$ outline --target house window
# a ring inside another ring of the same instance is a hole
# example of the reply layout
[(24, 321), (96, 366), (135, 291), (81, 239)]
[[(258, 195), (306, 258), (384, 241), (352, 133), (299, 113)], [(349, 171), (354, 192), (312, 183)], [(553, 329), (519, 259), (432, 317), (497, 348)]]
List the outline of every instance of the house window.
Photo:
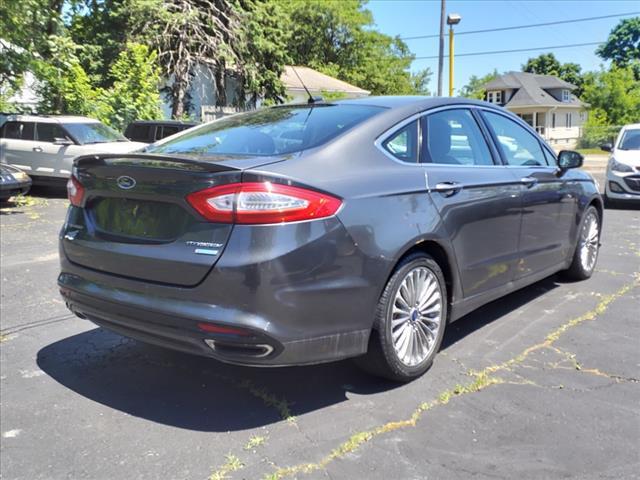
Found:
[(488, 92), (488, 96), (487, 98), (488, 102), (497, 104), (501, 104), (502, 102), (502, 91), (490, 91), (492, 92)]
[(562, 101), (565, 102), (570, 102), (570, 94), (569, 90), (563, 90), (562, 93)]
[(585, 112), (581, 111), (579, 117), (580, 115), (580, 119), (583, 123), (585, 119)]
[(572, 114), (570, 113), (566, 113), (566, 126), (567, 128), (571, 128), (572, 126)]

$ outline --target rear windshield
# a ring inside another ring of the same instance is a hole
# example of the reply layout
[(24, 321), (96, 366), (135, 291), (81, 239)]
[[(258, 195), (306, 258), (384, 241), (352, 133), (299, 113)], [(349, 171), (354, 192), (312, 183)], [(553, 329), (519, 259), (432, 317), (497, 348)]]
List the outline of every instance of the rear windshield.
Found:
[(170, 154), (174, 153), (276, 155), (291, 153), (319, 146), (383, 110), (383, 108), (363, 105), (316, 105), (308, 106), (275, 107), (244, 114), (236, 115), (204, 125), (161, 144), (148, 147), (147, 152)]

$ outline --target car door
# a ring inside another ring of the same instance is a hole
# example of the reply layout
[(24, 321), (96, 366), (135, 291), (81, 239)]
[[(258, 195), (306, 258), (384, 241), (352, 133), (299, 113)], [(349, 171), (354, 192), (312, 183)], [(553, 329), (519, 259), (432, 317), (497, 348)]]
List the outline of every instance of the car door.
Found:
[(483, 110), (482, 115), (494, 139), (503, 161), (523, 184), (522, 202), (523, 208), (522, 224), (519, 245), (521, 258), (516, 279), (522, 278), (534, 273), (557, 267), (567, 259), (571, 247), (570, 240), (571, 231), (577, 208), (577, 198), (565, 176), (566, 172), (559, 169), (553, 156), (545, 148), (539, 138), (527, 128), (506, 115), (493, 111)]
[(34, 150), (37, 146), (34, 140), (35, 123), (31, 122), (19, 121), (8, 121), (2, 125), (0, 144), (0, 160), (8, 164), (13, 165), (31, 174)]
[(520, 196), (521, 186), (518, 179), (511, 170), (502, 165), (485, 129), (479, 122), (478, 116), (471, 108), (445, 108), (429, 113), (422, 118), (422, 142), (421, 157), (431, 197), (437, 208), (453, 245), (458, 265), (464, 296), (470, 298), (502, 287), (513, 279), (518, 261), (518, 245), (521, 210)]
[(66, 177), (70, 176), (74, 154), (72, 147), (74, 145), (64, 145), (56, 144), (56, 139), (64, 139), (73, 143), (72, 137), (59, 123), (40, 122), (36, 122), (36, 148), (34, 149), (33, 170), (34, 175), (49, 177)]

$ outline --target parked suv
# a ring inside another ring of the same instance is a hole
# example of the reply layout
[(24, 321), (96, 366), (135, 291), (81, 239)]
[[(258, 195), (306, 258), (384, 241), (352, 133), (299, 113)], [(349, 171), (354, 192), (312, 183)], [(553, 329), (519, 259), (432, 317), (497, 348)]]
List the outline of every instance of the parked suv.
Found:
[(60, 236), (60, 290), (70, 310), (106, 328), (145, 341), (238, 364), (272, 366), (311, 364), (358, 356), (365, 369), (392, 379), (406, 381), (426, 372), (438, 350), (447, 324), (488, 302), (563, 270), (571, 279), (589, 279), (597, 262), (603, 206), (593, 178), (581, 169), (582, 155), (567, 150), (556, 154), (526, 123), (495, 105), (471, 100), (427, 97), (372, 97), (338, 102), (282, 106), (226, 117), (150, 146), (144, 154), (86, 156), (76, 160), (69, 186), (70, 209)]
[(130, 140), (138, 142), (152, 143), (197, 125), (195, 122), (187, 122), (166, 120), (160, 121), (144, 121), (138, 120), (129, 124), (125, 130), (124, 136)]
[(28, 173), (35, 184), (65, 184), (71, 173), (73, 160), (76, 156), (94, 153), (124, 153), (139, 149), (147, 145), (141, 143), (131, 142), (109, 127), (94, 119), (74, 116), (46, 116), (12, 115), (0, 127), (0, 162), (13, 165)]
[(631, 201), (640, 202), (640, 124), (630, 124), (622, 128), (614, 144), (601, 145), (601, 149), (611, 153), (606, 172), (605, 199), (610, 203), (621, 201)]

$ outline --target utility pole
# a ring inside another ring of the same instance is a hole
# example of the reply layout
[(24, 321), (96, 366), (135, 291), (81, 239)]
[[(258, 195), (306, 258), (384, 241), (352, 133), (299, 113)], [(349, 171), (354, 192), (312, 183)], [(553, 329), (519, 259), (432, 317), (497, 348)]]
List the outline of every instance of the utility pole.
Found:
[(444, 40), (445, 30), (445, 12), (446, 8), (445, 4), (445, 0), (441, 0), (440, 24), (439, 41), (438, 71), (438, 76), (437, 95), (442, 97), (442, 86), (443, 68), (444, 46), (445, 38)]

